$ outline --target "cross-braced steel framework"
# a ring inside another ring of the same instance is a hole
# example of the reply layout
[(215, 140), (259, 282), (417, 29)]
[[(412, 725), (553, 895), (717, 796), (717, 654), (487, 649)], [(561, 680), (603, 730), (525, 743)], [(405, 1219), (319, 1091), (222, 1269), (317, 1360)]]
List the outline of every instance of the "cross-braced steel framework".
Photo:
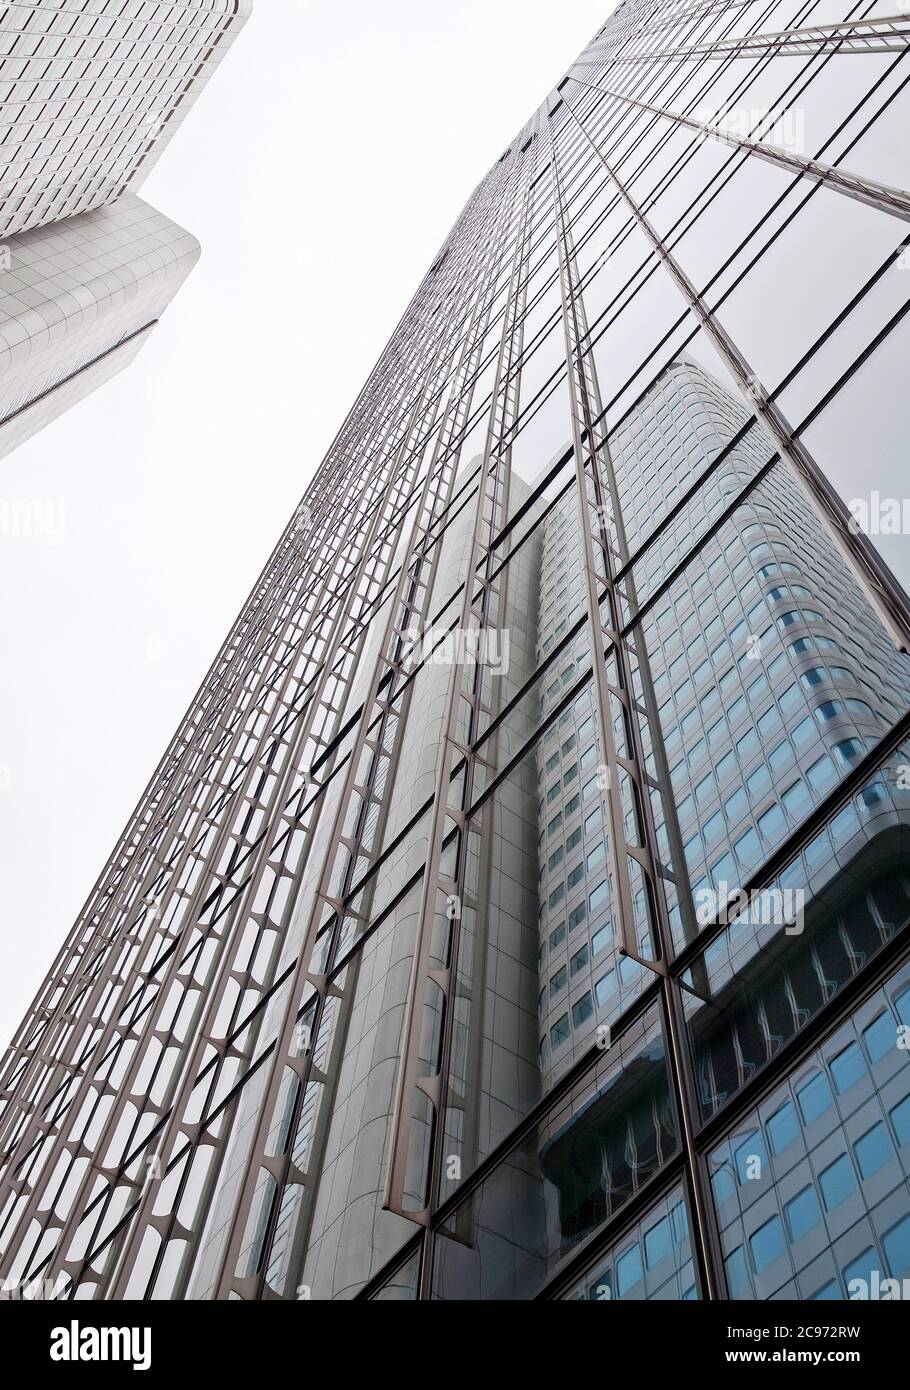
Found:
[[(626, 1296), (630, 1250), (643, 1250), (640, 1286), (672, 1276), (677, 1297), (814, 1296), (817, 1260), (830, 1258), (839, 1295), (849, 1264), (830, 1229), (830, 1255), (778, 1254), (775, 1223), (789, 1220), (782, 1160), (754, 1243), (744, 1196), (733, 1219), (720, 1196), (724, 1143), (876, 998), (898, 980), (910, 945), (910, 895), (884, 913), (879, 880), (906, 884), (909, 600), (878, 547), (847, 510), (870, 479), (812, 446), (843, 401), (862, 419), (865, 391), (905, 328), (909, 199), (891, 138), (905, 113), (910, 27), (874, 7), (750, 0), (702, 5), (625, 0), (475, 191), (383, 353), (205, 680), (7, 1054), (2, 1068), (0, 1274), (64, 1298), (535, 1297)], [(723, 863), (747, 896), (805, 885), (810, 929), (726, 911), (715, 870)], [(715, 629), (724, 637), (710, 658), (737, 660), (701, 701), (671, 674)], [(742, 622), (684, 613), (683, 594), (725, 590), (727, 563), (753, 603)], [(904, 1175), (864, 1216), (885, 1262), (910, 1202)], [(680, 471), (647, 423), (652, 408), (662, 430), (700, 419), (705, 441)], [(518, 624), (528, 637), (505, 680), (483, 654), (485, 640)], [(844, 896), (861, 890), (876, 934), (858, 947)], [(804, 306), (775, 291), (782, 247), (806, 293)], [(722, 777), (767, 752), (740, 792), (724, 799)], [(679, 789), (707, 746), (719, 751), (691, 798)], [(722, 714), (691, 747), (687, 730), (720, 692)], [(805, 254), (822, 225), (832, 237), (811, 284)], [(731, 852), (700, 878), (720, 816)], [(566, 1013), (538, 1039), (537, 1017), (565, 989)], [(846, 656), (859, 627), (868, 645), (859, 682)], [(834, 858), (823, 893), (817, 871), (822, 840)], [(754, 661), (748, 702), (729, 692)], [(774, 1014), (764, 974), (783, 971)], [(779, 136), (786, 116), (799, 118), (800, 141)], [(696, 911), (713, 873), (714, 912)], [(572, 568), (559, 551), (574, 536), (580, 559)], [(545, 1190), (557, 1194), (558, 1219), (543, 1215)], [(583, 842), (588, 866), (561, 867)], [(893, 1058), (868, 1047), (870, 1074)], [(771, 713), (788, 736), (770, 750)], [(834, 833), (859, 815), (847, 849)], [(545, 783), (562, 756), (563, 783)]]

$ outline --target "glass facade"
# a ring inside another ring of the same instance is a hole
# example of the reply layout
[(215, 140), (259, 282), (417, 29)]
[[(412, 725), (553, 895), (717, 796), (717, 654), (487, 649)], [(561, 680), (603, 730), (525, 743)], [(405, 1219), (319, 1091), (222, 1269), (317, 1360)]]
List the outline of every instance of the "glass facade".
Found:
[(909, 299), (907, 143), (899, 138), (910, 24), (877, 6), (625, 0), (474, 191), (275, 550), (6, 1056), (2, 1073), (0, 1273), (57, 1282), (59, 1298), (477, 1300), (845, 1299), (910, 1272), (910, 615), (906, 536), (880, 523), (902, 490), (900, 346)]

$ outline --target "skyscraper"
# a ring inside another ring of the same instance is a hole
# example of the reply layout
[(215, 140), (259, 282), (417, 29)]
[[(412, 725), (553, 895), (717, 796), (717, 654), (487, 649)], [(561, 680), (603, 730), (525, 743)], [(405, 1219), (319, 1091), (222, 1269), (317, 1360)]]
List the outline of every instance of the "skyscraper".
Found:
[(832, 17), (829, 6), (626, 2), (612, 16), (473, 192), (278, 544), (6, 1055), (1, 1078), (0, 1274), (67, 1298), (416, 1299), (848, 1298), (861, 1282), (910, 1274), (910, 874), (908, 870), (910, 602), (851, 503), (900, 483), (898, 437), (865, 461), (836, 421), (896, 404), (910, 290), (903, 273), (910, 209), (900, 119), (909, 25), (902, 19)]
[(3, 6), (0, 39), (0, 144), (4, 158), (0, 192), (0, 350), (4, 379), (0, 411), (0, 455), (4, 454), (130, 362), (196, 260), (200, 250), (194, 238), (134, 196), (250, 13), (250, 0), (78, 0), (66, 6), (39, 0)]

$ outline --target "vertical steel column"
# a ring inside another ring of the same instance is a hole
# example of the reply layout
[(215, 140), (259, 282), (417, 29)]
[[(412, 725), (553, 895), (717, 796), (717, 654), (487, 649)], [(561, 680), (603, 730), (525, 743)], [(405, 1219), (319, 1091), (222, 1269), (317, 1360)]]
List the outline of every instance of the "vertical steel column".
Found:
[[(434, 1178), (441, 1156), (447, 1098), (447, 1076), (463, 897), (463, 874), (474, 757), (471, 748), (480, 711), (483, 667), (479, 640), (477, 662), (453, 661), (445, 709), (445, 729), (437, 765), (427, 862), (422, 883), (417, 929), (402, 1032), (402, 1047), (396, 1082), (384, 1195), (384, 1207), (424, 1227), (429, 1226)], [(507, 510), (511, 452), (506, 440), (516, 415), (518, 386), (514, 368), (521, 350), (521, 320), (526, 299), (533, 180), (539, 143), (535, 138), (522, 164), (523, 190), (520, 229), (510, 279), (507, 305), (493, 391), (494, 405), (486, 441), (458, 632), (480, 634), (486, 629), (495, 599), (491, 548)], [(423, 1175), (424, 1193), (418, 1209), (409, 1208), (407, 1200), (415, 1105), (422, 1101), (432, 1108), (429, 1171)], [(440, 1016), (438, 1053), (426, 1074), (421, 1060), (422, 1024), (429, 994), (437, 1003)], [(464, 771), (453, 783), (453, 771), (457, 757), (464, 758)]]
[[(698, 1161), (693, 1120), (694, 1100), (676, 987), (667, 970), (672, 948), (658, 866), (655, 831), (637, 719), (629, 655), (623, 638), (619, 596), (613, 579), (614, 565), (603, 522), (613, 472), (605, 423), (594, 412), (599, 393), (593, 360), (587, 348), (587, 328), (572, 247), (570, 226), (561, 186), (558, 151), (551, 134), (553, 153), (553, 183), (560, 228), (560, 264), (567, 360), (573, 385), (573, 423), (580, 526), (585, 548), (588, 615), (594, 658), (594, 684), (598, 734), (608, 773), (603, 796), (609, 829), (608, 848), (613, 882), (621, 887), (614, 904), (624, 952), (659, 974), (665, 1030), (669, 1047), (669, 1074), (689, 1169), (695, 1171)], [(696, 1214), (695, 1247), (701, 1283), (709, 1298), (715, 1297), (720, 1286), (715, 1263), (715, 1248), (708, 1205), (696, 1180), (690, 1192)], [(645, 958), (639, 950), (628, 870), (629, 858), (638, 863), (645, 877), (656, 961)], [(627, 836), (628, 810), (636, 817), (640, 844), (631, 844)], [(613, 727), (623, 725), (626, 757), (617, 752)], [(605, 588), (610, 626), (604, 628), (600, 591)], [(613, 658), (616, 683), (607, 681), (606, 658)], [(605, 657), (605, 637), (613, 644)]]

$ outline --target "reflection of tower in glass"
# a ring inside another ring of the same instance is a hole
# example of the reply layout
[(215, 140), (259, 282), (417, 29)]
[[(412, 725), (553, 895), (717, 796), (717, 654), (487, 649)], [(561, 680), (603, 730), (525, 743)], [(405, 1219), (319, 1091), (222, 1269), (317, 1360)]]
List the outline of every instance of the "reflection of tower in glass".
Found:
[[(869, 605), (792, 474), (778, 463), (643, 618), (635, 651), (650, 680), (651, 736), (662, 745), (650, 762), (656, 782), (672, 787), (672, 800), (652, 789), (659, 853), (669, 873), (670, 924), (678, 947), (699, 929), (695, 911), (742, 884), (897, 717), (907, 664), (871, 617)], [(589, 1047), (595, 1027), (618, 1017), (641, 987), (644, 968), (618, 951), (602, 818), (593, 698), (586, 688), (550, 729), (538, 752), (540, 912), (540, 1055), (544, 1089)], [(773, 454), (747, 409), (694, 360), (685, 357), (669, 366), (609, 442), (628, 549), (632, 556), (722, 450), (726, 456), (653, 548), (632, 567), (636, 601), (641, 605)], [(584, 612), (584, 573), (575, 496), (560, 503), (546, 523), (540, 583), (540, 656), (546, 655)], [(561, 702), (575, 677), (575, 650), (567, 650), (542, 695), (545, 713)]]

